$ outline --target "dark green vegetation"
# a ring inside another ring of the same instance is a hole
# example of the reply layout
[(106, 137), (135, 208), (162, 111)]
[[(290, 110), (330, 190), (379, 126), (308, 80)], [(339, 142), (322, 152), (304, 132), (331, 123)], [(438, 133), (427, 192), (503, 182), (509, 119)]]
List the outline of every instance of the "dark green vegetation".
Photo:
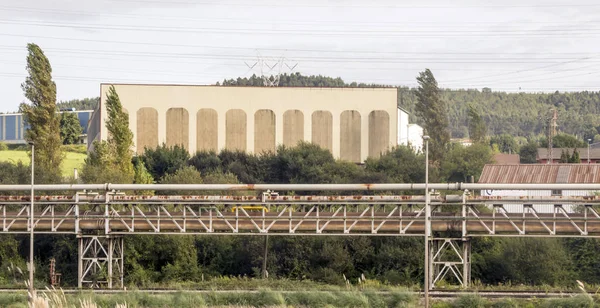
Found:
[(74, 144), (78, 143), (79, 137), (82, 133), (82, 128), (76, 114), (71, 112), (64, 112), (61, 114), (60, 125), (60, 134), (63, 144), (67, 145), (68, 144)]
[[(107, 117), (106, 126), (108, 133), (108, 141), (94, 141), (93, 148), (85, 162), (82, 172), (82, 179), (87, 182), (103, 182), (124, 183), (131, 183), (135, 177), (134, 168), (132, 161), (133, 153), (131, 149), (133, 146), (133, 134), (129, 128), (129, 117), (123, 110), (119, 97), (112, 85), (107, 96), (106, 107)], [(138, 178), (144, 177), (141, 174)]]
[(74, 108), (77, 110), (95, 110), (97, 107), (99, 103), (99, 97), (95, 97), (97, 98), (92, 98), (76, 99), (68, 101), (63, 101), (58, 103), (57, 105), (59, 109), (65, 109)]
[(416, 91), (417, 101), (415, 108), (417, 116), (423, 120), (423, 124), (424, 134), (429, 135), (431, 139), (429, 143), (430, 158), (433, 164), (437, 165), (441, 162), (446, 151), (446, 147), (450, 139), (450, 134), (447, 129), (448, 125), (448, 118), (446, 112), (447, 109), (446, 102), (440, 98), (440, 91), (437, 82), (429, 68), (420, 73), (417, 79), (419, 86)]

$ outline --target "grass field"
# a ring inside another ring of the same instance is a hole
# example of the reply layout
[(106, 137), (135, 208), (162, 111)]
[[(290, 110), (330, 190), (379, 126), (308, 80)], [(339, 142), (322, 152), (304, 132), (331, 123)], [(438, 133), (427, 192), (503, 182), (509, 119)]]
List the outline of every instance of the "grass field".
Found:
[[(69, 152), (64, 152), (65, 156), (62, 167), (62, 173), (64, 177), (72, 176), (75, 167), (80, 171), (86, 157), (85, 154)], [(26, 151), (7, 150), (5, 151), (0, 151), (0, 161), (5, 161), (12, 162), (16, 164), (20, 161), (25, 165), (29, 165), (30, 161)]]

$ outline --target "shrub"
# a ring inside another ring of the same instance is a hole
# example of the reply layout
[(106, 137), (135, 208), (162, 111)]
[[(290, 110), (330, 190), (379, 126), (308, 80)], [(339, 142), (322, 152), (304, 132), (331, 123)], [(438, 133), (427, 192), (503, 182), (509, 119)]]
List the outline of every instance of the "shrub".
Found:
[(0, 142), (0, 151), (4, 151), (8, 150), (8, 145), (2, 142)]
[(542, 304), (542, 307), (561, 307), (565, 308), (576, 307), (595, 307), (593, 298), (587, 294), (581, 294), (570, 298), (550, 299), (546, 301)]
[(465, 295), (461, 296), (457, 299), (454, 301), (453, 306), (459, 308), (484, 308), (486, 304), (486, 300), (480, 296), (476, 295), (468, 294), (470, 295)]
[(83, 154), (87, 154), (87, 146), (83, 144), (70, 144), (66, 145), (62, 145), (64, 146), (62, 147), (65, 152), (70, 152)]
[(172, 174), (187, 165), (187, 163), (190, 157), (188, 152), (184, 147), (180, 146), (169, 147), (164, 144), (154, 149), (146, 148), (144, 154), (140, 156), (148, 170), (155, 180), (159, 180), (168, 174)]

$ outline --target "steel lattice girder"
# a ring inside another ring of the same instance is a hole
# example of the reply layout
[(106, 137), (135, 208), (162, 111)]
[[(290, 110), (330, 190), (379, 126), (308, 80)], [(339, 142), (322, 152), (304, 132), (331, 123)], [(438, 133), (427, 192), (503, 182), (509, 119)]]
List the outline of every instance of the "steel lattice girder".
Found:
[(78, 265), (78, 288), (114, 288), (116, 280), (118, 289), (123, 287), (124, 268), (124, 256), (123, 237), (119, 236), (107, 236), (83, 235), (78, 237), (78, 256), (79, 260)]
[[(36, 198), (35, 233), (61, 233), (80, 234), (84, 232), (101, 231), (105, 234), (154, 233), (188, 233), (192, 234), (215, 233), (228, 233), (251, 234), (262, 233), (285, 234), (315, 234), (418, 235), (424, 232), (423, 196), (279, 196), (264, 198), (241, 196), (129, 196), (121, 194), (77, 194), (73, 196), (41, 196)], [(578, 206), (578, 212), (566, 211), (563, 198), (542, 197), (528, 198), (521, 213), (509, 213), (500, 202), (516, 202), (519, 198), (492, 199), (468, 196), (448, 196), (444, 197), (434, 196), (431, 203), (435, 208), (431, 218), (432, 230), (436, 232), (459, 231), (464, 236), (600, 236), (600, 215), (593, 205), (600, 202), (597, 197), (569, 197), (568, 201)], [(29, 231), (29, 196), (1, 196), (0, 201), (1, 233), (24, 233)], [(553, 213), (541, 213), (536, 210), (536, 204), (555, 204)], [(462, 206), (462, 212), (455, 211)]]

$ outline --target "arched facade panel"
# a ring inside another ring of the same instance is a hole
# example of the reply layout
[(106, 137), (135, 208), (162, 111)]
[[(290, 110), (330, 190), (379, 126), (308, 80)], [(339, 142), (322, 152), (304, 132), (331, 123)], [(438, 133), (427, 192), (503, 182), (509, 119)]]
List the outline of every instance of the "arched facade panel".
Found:
[(198, 111), (196, 115), (196, 151), (218, 151), (218, 114), (216, 110), (208, 108), (203, 108)]
[(156, 148), (158, 145), (158, 113), (156, 109), (148, 107), (138, 109), (136, 113), (137, 122), (136, 129), (136, 149), (138, 154), (142, 154), (145, 148)]
[(361, 162), (361, 116), (359, 112), (355, 110), (346, 110), (341, 113), (340, 120), (340, 159), (358, 163)]
[(283, 116), (283, 144), (286, 146), (296, 146), (299, 141), (304, 140), (304, 115), (302, 111), (298, 110), (287, 110)]
[(166, 115), (166, 145), (170, 147), (177, 145), (183, 146), (187, 150), (189, 150), (189, 115), (188, 111), (184, 108), (168, 108)]
[(254, 117), (254, 153), (275, 152), (276, 142), (275, 136), (276, 134), (276, 118), (275, 114), (272, 110), (266, 109), (262, 109), (255, 112)]
[(246, 151), (247, 147), (247, 119), (245, 111), (241, 109), (231, 109), (226, 112), (226, 149), (235, 150)]
[(318, 110), (312, 113), (312, 129), (311, 127), (312, 135), (311, 142), (318, 145), (323, 148), (327, 149), (331, 152), (333, 148), (333, 117), (330, 111)]
[(369, 113), (368, 122), (369, 131), (368, 133), (369, 147), (368, 145), (369, 153), (369, 157), (379, 157), (383, 153), (389, 149), (389, 144), (390, 138), (389, 134), (390, 130), (390, 123), (389, 114), (384, 110), (374, 110)]

